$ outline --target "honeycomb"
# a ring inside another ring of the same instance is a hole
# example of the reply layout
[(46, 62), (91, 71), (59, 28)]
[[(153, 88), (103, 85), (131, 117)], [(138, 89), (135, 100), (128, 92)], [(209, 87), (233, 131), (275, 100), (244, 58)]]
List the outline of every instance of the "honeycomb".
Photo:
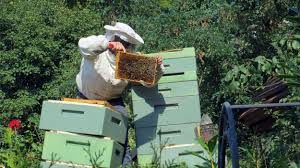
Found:
[(115, 78), (117, 79), (121, 79), (130, 81), (135, 82), (140, 82), (140, 80), (142, 80), (147, 84), (153, 84), (155, 83), (156, 73), (156, 66), (157, 66), (155, 57), (149, 57), (137, 54), (131, 53), (118, 52), (116, 58), (116, 69)]

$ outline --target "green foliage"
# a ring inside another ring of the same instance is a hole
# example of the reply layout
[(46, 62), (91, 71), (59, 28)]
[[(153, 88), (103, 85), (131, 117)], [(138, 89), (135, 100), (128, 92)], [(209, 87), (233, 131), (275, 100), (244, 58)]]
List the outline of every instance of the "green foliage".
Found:
[[(1, 7), (1, 24), (4, 24), (4, 30), (0, 43), (1, 48), (0, 52), (1, 56), (0, 61), (3, 66), (0, 72), (1, 78), (0, 87), (3, 98), (1, 104), (1, 109), (6, 112), (5, 121), (9, 118), (14, 117), (21, 117), (32, 112), (38, 112), (40, 108), (40, 102), (45, 99), (53, 97), (58, 98), (65, 95), (68, 96), (74, 94), (75, 87), (73, 77), (78, 69), (80, 58), (77, 48), (77, 42), (79, 37), (83, 36), (87, 33), (97, 33), (96, 27), (100, 27), (100, 17), (88, 10), (71, 10), (65, 7), (61, 1), (54, 2), (44, 1), (36, 1), (36, 3), (29, 1), (14, 1), (5, 3)], [(27, 11), (23, 9), (31, 9)], [(54, 84), (57, 87), (53, 88)]]
[(276, 168), (287, 167), (292, 167), (299, 159), (299, 133), (296, 128), (299, 127), (299, 115), (292, 111), (288, 111), (290, 116), (289, 118), (283, 118), (284, 114), (278, 115), (277, 122), (276, 121), (275, 131), (267, 134), (255, 134), (248, 139), (248, 143), (240, 147), (241, 167), (272, 167)]
[(1, 142), (2, 142), (0, 146), (0, 162), (8, 167), (15, 168), (36, 167), (39, 165), (39, 160), (41, 152), (41, 147), (42, 147), (40, 143), (38, 144), (27, 145), (27, 141), (31, 139), (26, 135), (20, 135), (16, 133), (16, 132), (9, 128), (1, 128)]
[(286, 24), (287, 29), (286, 32), (284, 32), (276, 46), (278, 48), (279, 56), (278, 61), (279, 59), (281, 63), (280, 66), (280, 70), (278, 70), (279, 76), (283, 78), (290, 86), (291, 90), (291, 94), (287, 100), (299, 100), (299, 95), (300, 91), (299, 89), (300, 83), (299, 76), (300, 68), (299, 70), (300, 56), (300, 50), (299, 46), (300, 40), (300, 31), (299, 16), (294, 16), (296, 17), (288, 17), (288, 21), (287, 19)]
[[(0, 2), (0, 59), (1, 66), (0, 71), (0, 87), (1, 129), (5, 129), (5, 125), (13, 118), (19, 118), (22, 122), (22, 127), (15, 136), (17, 143), (11, 148), (8, 143), (0, 147), (2, 156), (0, 162), (5, 164), (6, 167), (11, 168), (37, 167), (37, 163), (41, 157), (41, 144), (43, 140), (42, 132), (38, 128), (40, 110), (42, 101), (48, 99), (58, 99), (64, 96), (74, 96), (76, 89), (74, 78), (78, 70), (81, 57), (77, 48), (77, 43), (79, 38), (88, 34), (94, 34), (98, 33), (101, 27), (101, 17), (91, 10), (80, 8), (70, 9), (61, 1), (45, 1), (47, 0), (25, 1), (17, 0), (11, 1), (5, 0)], [(9, 140), (7, 136), (3, 138)], [(9, 134), (3, 134), (8, 136)]]
[(216, 135), (213, 137), (207, 142), (202, 137), (198, 138), (198, 142), (204, 150), (206, 152), (203, 154), (194, 153), (194, 155), (205, 161), (204, 165), (194, 165), (198, 168), (216, 168), (217, 166), (217, 158), (216, 160), (217, 152), (217, 144), (218, 136)]

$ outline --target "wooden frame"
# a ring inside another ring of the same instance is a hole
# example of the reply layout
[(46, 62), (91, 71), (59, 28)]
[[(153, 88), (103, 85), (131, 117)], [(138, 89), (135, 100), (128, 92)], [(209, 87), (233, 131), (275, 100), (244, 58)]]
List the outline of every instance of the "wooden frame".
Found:
[[(130, 53), (118, 52), (116, 56), (116, 65), (115, 78), (118, 79), (126, 80), (132, 82), (136, 83), (140, 83), (140, 80), (143, 80), (143, 81), (147, 84), (151, 84), (152, 85), (155, 83), (156, 79), (156, 71), (157, 67), (156, 58), (154, 57), (148, 57), (143, 55), (132, 53)], [(123, 76), (122, 76), (120, 68), (120, 63), (122, 58), (124, 58), (125, 57), (131, 57), (135, 59), (148, 59), (149, 61), (153, 61), (153, 65), (152, 63), (149, 63), (149, 66), (154, 66), (152, 67), (148, 67), (151, 69), (153, 68), (154, 73), (155, 72), (151, 78), (152, 79), (146, 80), (144, 80), (141, 78), (139, 81), (138, 79), (130, 79)]]
[(108, 102), (103, 100), (91, 100), (85, 99), (69, 98), (62, 98), (62, 101), (71, 102), (83, 103), (90, 104), (95, 104), (102, 105), (114, 111), (116, 111), (114, 107)]

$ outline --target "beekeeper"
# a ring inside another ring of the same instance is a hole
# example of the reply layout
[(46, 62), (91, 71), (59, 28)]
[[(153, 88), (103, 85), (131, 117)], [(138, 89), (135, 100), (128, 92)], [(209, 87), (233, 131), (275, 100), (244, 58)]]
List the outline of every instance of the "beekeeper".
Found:
[[(123, 91), (128, 84), (128, 81), (124, 80), (115, 79), (115, 71), (116, 67), (115, 62), (116, 51), (120, 50), (126, 52), (134, 52), (136, 47), (144, 43), (143, 39), (128, 25), (117, 21), (114, 25), (105, 25), (104, 27), (106, 31), (105, 35), (93, 35), (85, 38), (81, 38), (78, 43), (81, 55), (83, 56), (81, 64), (80, 71), (76, 77), (76, 81), (78, 89), (78, 98), (88, 99), (107, 100), (110, 104), (114, 106), (116, 110), (127, 116), (122, 99), (120, 98)], [(162, 57), (156, 56), (156, 61), (158, 65), (157, 74), (157, 80), (161, 77), (163, 73)], [(132, 159), (130, 157), (129, 147), (125, 143), (125, 155), (123, 161), (123, 166)], [(155, 85), (147, 85), (141, 81), (142, 84), (147, 87), (151, 87)]]
[[(128, 25), (123, 23), (117, 22), (114, 26), (109, 25), (103, 26), (106, 30), (105, 35), (99, 35), (97, 36), (93, 35), (85, 38), (81, 38), (78, 43), (80, 52), (83, 57), (81, 64), (80, 71), (76, 77), (76, 81), (78, 89), (82, 96), (86, 97), (87, 99), (110, 100), (110, 99), (119, 98), (124, 89), (127, 85), (128, 81), (123, 80), (115, 79), (115, 60), (116, 50), (119, 50), (133, 52), (138, 45), (144, 44), (143, 39)], [(157, 63), (161, 66), (157, 66), (158, 79), (162, 75), (163, 69), (162, 59), (158, 55), (157, 59)], [(142, 84), (148, 87), (151, 87), (151, 85)], [(109, 49), (110, 46), (113, 49)]]

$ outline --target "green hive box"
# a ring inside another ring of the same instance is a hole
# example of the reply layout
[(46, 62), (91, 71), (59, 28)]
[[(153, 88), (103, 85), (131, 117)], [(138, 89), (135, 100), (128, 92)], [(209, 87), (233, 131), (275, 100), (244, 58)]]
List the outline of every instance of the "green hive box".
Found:
[(135, 116), (136, 114), (135, 121), (135, 127), (148, 127), (158, 125), (182, 124), (184, 123), (199, 122), (201, 118), (200, 105), (199, 95), (194, 96), (172, 97), (168, 98), (152, 99), (147, 99), (139, 101), (133, 101), (133, 109)]
[[(207, 155), (205, 151), (200, 145), (196, 144), (192, 145), (182, 145), (182, 147), (178, 147), (168, 148), (163, 149), (161, 155), (160, 160), (161, 158), (161, 166), (166, 166), (168, 165), (169, 167), (177, 165), (183, 162), (185, 162), (188, 167), (190, 168), (197, 167), (194, 165), (197, 165), (205, 167), (210, 167), (209, 162), (207, 166), (207, 163), (205, 160), (193, 155), (192, 153), (196, 153), (204, 157), (205, 158), (207, 158)], [(151, 163), (153, 159), (153, 155), (138, 155), (138, 164), (141, 166), (151, 166)]]
[(44, 161), (40, 163), (40, 168), (93, 168), (92, 166), (88, 165), (81, 165), (69, 163), (54, 162), (48, 161)]
[(163, 59), (171, 59), (180, 58), (191, 57), (195, 57), (195, 49), (192, 47), (188, 48), (176, 49), (163, 52), (155, 53), (146, 54), (149, 56), (155, 56), (159, 55), (163, 57)]
[(138, 154), (153, 154), (154, 152), (159, 150), (160, 146), (171, 146), (183, 144), (192, 144), (197, 143), (197, 137), (194, 130), (197, 125), (199, 125), (199, 123), (189, 123), (187, 124), (174, 125), (162, 126), (158, 126), (142, 128), (137, 128), (135, 129), (136, 133), (136, 145)]
[(155, 56), (159, 55), (163, 57), (164, 67), (165, 65), (165, 70), (164, 74), (160, 80), (159, 79), (158, 83), (164, 83), (177, 82), (184, 81), (197, 80), (197, 75), (196, 71), (197, 67), (196, 63), (195, 50), (192, 46), (191, 48), (176, 49), (165, 52), (153, 53), (147, 55), (150, 56)]
[(197, 69), (196, 62), (196, 61), (195, 57), (185, 57), (187, 58), (170, 59), (164, 59), (163, 62), (165, 69), (164, 75), (165, 74), (171, 74), (184, 72), (189, 71), (193, 71)]
[(155, 87), (147, 88), (143, 86), (133, 86), (132, 89), (132, 100), (134, 101), (138, 100), (151, 99), (155, 99), (171, 97), (188, 96), (195, 95), (199, 95), (198, 87), (198, 83), (195, 79), (195, 81), (187, 81), (172, 83), (164, 83), (156, 85)]
[(179, 82), (184, 81), (188, 81), (197, 80), (197, 72), (195, 71), (188, 71), (184, 72), (171, 74), (163, 74), (163, 76), (159, 79), (158, 84), (164, 83)]
[(56, 101), (51, 100), (49, 101), (44, 101), (43, 103), (41, 115), (39, 128), (47, 130), (56, 130), (69, 132), (86, 134), (103, 136), (110, 137), (115, 140), (123, 144), (125, 141), (127, 130), (127, 117), (117, 112), (112, 111), (105, 107), (100, 105), (92, 104), (76, 103), (72, 102)]
[[(78, 164), (87, 165), (91, 165), (90, 158), (95, 159), (97, 155), (102, 155), (97, 162), (102, 162), (101, 167), (114, 168), (120, 166), (123, 158), (124, 149), (121, 145), (116, 142), (112, 140), (104, 139), (93, 137), (78, 135), (62, 134), (56, 133), (46, 132), (44, 142), (43, 150), (42, 155), (42, 159), (47, 160), (63, 162)], [(90, 157), (89, 152), (91, 155)]]

